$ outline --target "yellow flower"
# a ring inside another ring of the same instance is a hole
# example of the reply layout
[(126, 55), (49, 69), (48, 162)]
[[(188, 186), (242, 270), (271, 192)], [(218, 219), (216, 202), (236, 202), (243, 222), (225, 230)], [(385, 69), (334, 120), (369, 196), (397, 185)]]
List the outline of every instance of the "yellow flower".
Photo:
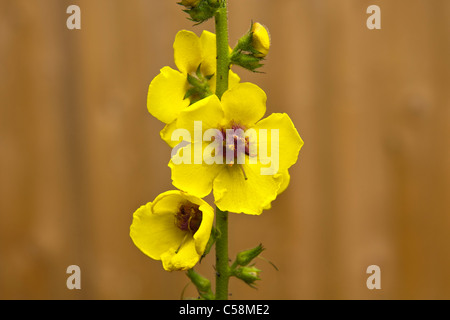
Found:
[[(208, 97), (181, 111), (175, 127), (188, 131), (191, 143), (179, 148), (169, 164), (171, 169), (173, 186), (200, 197), (205, 197), (213, 190), (216, 205), (223, 211), (260, 215), (264, 209), (270, 208), (270, 204), (289, 184), (289, 168), (296, 163), (303, 142), (291, 120), (287, 114), (274, 113), (261, 121), (266, 111), (266, 95), (263, 90), (251, 83), (241, 83), (224, 93), (221, 101), (215, 96)], [(238, 130), (247, 133), (252, 131), (257, 135), (235, 135)], [(262, 152), (266, 146), (267, 152)], [(238, 144), (242, 145), (240, 150)]]
[(178, 191), (168, 191), (158, 196), (154, 201), (139, 208), (133, 215), (133, 220), (130, 230), (130, 235), (135, 245), (145, 254), (151, 258), (157, 260), (161, 260), (165, 270), (169, 271), (184, 270), (189, 270), (195, 266), (204, 252), (210, 236), (214, 218), (214, 211), (212, 207), (203, 200), (199, 198), (177, 190)]
[(270, 37), (268, 32), (266, 28), (259, 23), (254, 23), (251, 30), (252, 32), (252, 44), (253, 48), (257, 50), (260, 54), (255, 54), (255, 56), (261, 58), (267, 56), (268, 53), (270, 48)]
[[(176, 145), (170, 138), (175, 124), (174, 122), (181, 111), (188, 107), (191, 103), (215, 92), (216, 86), (216, 35), (205, 30), (200, 37), (191, 31), (181, 30), (176, 36), (174, 44), (174, 58), (178, 71), (166, 66), (160, 70), (160, 74), (153, 79), (149, 87), (147, 99), (147, 107), (149, 112), (159, 120), (167, 125), (161, 132), (161, 137), (172, 147)], [(230, 70), (230, 79), (229, 84), (231, 88), (241, 80), (235, 73)], [(195, 89), (192, 85), (194, 82), (200, 86), (199, 90), (190, 93), (191, 97), (186, 97), (189, 90)]]

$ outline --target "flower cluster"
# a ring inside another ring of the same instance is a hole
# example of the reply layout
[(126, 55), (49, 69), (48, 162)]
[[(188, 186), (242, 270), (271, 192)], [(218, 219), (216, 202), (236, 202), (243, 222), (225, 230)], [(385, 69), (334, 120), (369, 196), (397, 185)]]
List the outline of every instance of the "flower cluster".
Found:
[[(241, 81), (240, 77), (230, 69), (233, 64), (254, 71), (262, 66), (261, 61), (267, 56), (270, 46), (270, 37), (265, 27), (255, 22), (251, 28), (228, 53), (229, 69), (227, 90), (220, 97), (215, 94), (217, 79), (217, 54), (216, 35), (205, 30), (199, 37), (191, 31), (182, 30), (176, 35), (173, 47), (175, 64), (178, 70), (165, 66), (149, 85), (147, 104), (149, 113), (165, 124), (159, 136), (172, 148), (172, 156), (169, 162), (173, 187), (179, 189), (162, 193), (153, 201), (141, 207), (134, 213), (130, 233), (133, 242), (143, 253), (155, 260), (161, 260), (165, 270), (170, 271), (192, 269), (210, 249), (218, 233), (214, 230), (214, 208), (202, 199), (212, 193), (215, 206), (222, 211), (258, 215), (270, 208), (272, 203), (288, 186), (290, 181), (289, 168), (296, 163), (303, 142), (289, 116), (284, 113), (275, 113), (265, 117), (267, 97), (264, 91), (255, 84)], [(258, 279), (260, 270), (248, 264), (263, 251), (262, 246), (240, 253), (229, 273), (251, 285)], [(179, 2), (194, 21), (200, 22), (213, 16), (218, 1), (208, 0), (186, 1)], [(188, 275), (204, 297), (211, 297), (209, 282), (190, 270)]]

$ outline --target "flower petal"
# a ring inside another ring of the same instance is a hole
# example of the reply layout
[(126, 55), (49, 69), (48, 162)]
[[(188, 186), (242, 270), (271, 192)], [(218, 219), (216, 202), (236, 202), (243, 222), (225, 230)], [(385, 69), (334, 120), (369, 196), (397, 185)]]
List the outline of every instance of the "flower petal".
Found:
[[(216, 95), (212, 95), (195, 103), (181, 112), (177, 120), (177, 128), (188, 130), (191, 136), (191, 141), (203, 141), (203, 133), (209, 129), (220, 129), (222, 123), (224, 119), (224, 115), (220, 101)], [(201, 136), (195, 132), (194, 122), (201, 122), (202, 129)]]
[[(289, 185), (290, 181), (290, 177), (291, 178), (289, 173), (288, 170), (284, 170), (286, 171), (280, 172), (281, 178), (281, 184), (279, 189), (277, 193), (277, 195), (279, 195), (285, 191)], [(270, 204), (265, 207), (264, 206), (264, 210), (270, 210), (272, 206), (272, 204)]]
[(166, 125), (160, 132), (160, 136), (162, 140), (163, 140), (172, 148), (176, 147), (183, 139), (181, 139), (182, 137), (178, 140), (175, 139), (175, 140), (172, 139), (172, 135), (177, 128), (176, 124), (176, 120)]
[(175, 63), (177, 67), (180, 71), (186, 75), (196, 71), (203, 60), (202, 49), (200, 40), (195, 33), (186, 30), (182, 30), (177, 33), (173, 47), (174, 49), (174, 57)]
[(277, 197), (277, 193), (282, 182), (282, 176), (278, 174), (271, 176), (261, 174), (261, 165), (257, 164), (246, 164), (242, 165), (247, 177), (245, 181), (242, 170), (236, 165), (230, 166), (224, 166), (224, 170), (222, 170), (215, 180), (213, 185), (215, 202), (217, 206), (223, 211), (228, 211), (238, 213), (243, 213), (253, 215), (257, 215), (261, 214), (264, 208), (268, 207), (273, 200)]
[(196, 250), (194, 238), (190, 237), (183, 244), (181, 249), (177, 253), (176, 249), (172, 248), (163, 254), (162, 253), (161, 259), (163, 266), (166, 271), (179, 271), (183, 270), (185, 271), (193, 268), (197, 264), (201, 257)]
[(223, 108), (224, 110), (226, 119), (240, 124), (248, 128), (251, 127), (259, 120), (263, 117), (266, 111), (266, 105), (267, 97), (264, 91), (257, 86), (251, 83), (240, 83), (230, 89), (223, 94), (222, 99)]
[(290, 183), (290, 180), (291, 178), (289, 173), (288, 170), (284, 170), (286, 171), (280, 172), (282, 178), (282, 182), (278, 191), (278, 195), (279, 195), (285, 191), (288, 187)]
[[(213, 185), (213, 181), (223, 167), (221, 164), (213, 164), (209, 165), (202, 161), (202, 157), (196, 149), (195, 144), (190, 144), (178, 150), (178, 155), (188, 155), (184, 158), (187, 160), (179, 164), (174, 163), (178, 161), (171, 160), (169, 164), (171, 171), (172, 184), (177, 188), (195, 196), (202, 198), (210, 194)], [(199, 164), (195, 164), (194, 154), (198, 153)], [(190, 154), (191, 161), (189, 161), (189, 154)], [(205, 146), (201, 146), (203, 151)]]
[(231, 70), (230, 69), (229, 80), (229, 87), (230, 89), (233, 88), (239, 84), (241, 79), (240, 78), (236, 73)]
[(215, 34), (205, 30), (200, 37), (200, 41), (203, 55), (203, 59), (201, 67), (201, 70), (204, 76), (208, 76), (212, 75), (216, 73), (216, 62), (217, 56), (216, 51), (217, 53), (216, 44), (216, 36)]
[(160, 215), (169, 214), (173, 215), (178, 211), (180, 203), (184, 202), (186, 200), (183, 196), (183, 193), (177, 190), (171, 190), (158, 195), (151, 205), (151, 210), (152, 214)]
[(183, 99), (188, 89), (188, 83), (185, 75), (169, 67), (165, 67), (161, 69), (160, 74), (154, 78), (149, 87), (147, 102), (148, 111), (159, 120), (167, 124), (173, 122), (177, 117), (180, 111), (188, 107), (190, 103), (190, 99)]
[(165, 214), (168, 212), (153, 213), (151, 208), (153, 203), (149, 203), (141, 207), (133, 214), (133, 221), (130, 230), (130, 235), (134, 243), (143, 253), (156, 260), (160, 260), (162, 254), (174, 247), (176, 248), (181, 242), (184, 236), (184, 232), (174, 227), (174, 221), (173, 214)]
[[(290, 167), (297, 162), (299, 153), (304, 143), (290, 118), (287, 114), (275, 113), (257, 123), (254, 128), (258, 134), (259, 151), (260, 151), (262, 146), (267, 146), (267, 150), (275, 150), (277, 153), (277, 157), (271, 154), (271, 158), (263, 159), (265, 157), (261, 151), (259, 153), (260, 161), (265, 162), (265, 159), (274, 162), (278, 156), (278, 171), (282, 172)], [(272, 135), (278, 131), (278, 147), (275, 142), (272, 144)], [(262, 129), (265, 129), (267, 139), (262, 139)]]
[(195, 241), (195, 246), (196, 250), (199, 255), (203, 255), (207, 244), (211, 235), (211, 230), (213, 225), (214, 219), (214, 209), (208, 204), (202, 200), (204, 203), (200, 205), (199, 209), (202, 211), (202, 221), (200, 227), (194, 235), (193, 237)]

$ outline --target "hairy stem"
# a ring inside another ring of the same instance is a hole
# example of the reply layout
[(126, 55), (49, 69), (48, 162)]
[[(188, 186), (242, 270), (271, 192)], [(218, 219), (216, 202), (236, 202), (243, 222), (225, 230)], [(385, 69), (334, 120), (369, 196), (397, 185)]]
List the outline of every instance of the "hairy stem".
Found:
[[(215, 17), (217, 46), (217, 57), (216, 90), (216, 94), (220, 99), (224, 93), (228, 88), (229, 76), (230, 60), (228, 38), (228, 23), (227, 0), (222, 0), (221, 6), (218, 10)], [(228, 212), (224, 212), (217, 208), (216, 209), (216, 228), (218, 232), (218, 237), (216, 241), (216, 300), (228, 300), (228, 286), (230, 274), (228, 251)]]
[(219, 234), (216, 243), (216, 294), (215, 296), (216, 300), (228, 300), (228, 286), (230, 274), (229, 262), (228, 253), (228, 212), (224, 212), (217, 208), (216, 209), (216, 228)]
[(216, 94), (220, 99), (225, 91), (228, 89), (229, 76), (230, 60), (229, 48), (228, 39), (228, 21), (227, 2), (228, 1), (224, 0), (221, 6), (218, 10), (215, 17), (216, 28), (217, 54), (217, 67)]

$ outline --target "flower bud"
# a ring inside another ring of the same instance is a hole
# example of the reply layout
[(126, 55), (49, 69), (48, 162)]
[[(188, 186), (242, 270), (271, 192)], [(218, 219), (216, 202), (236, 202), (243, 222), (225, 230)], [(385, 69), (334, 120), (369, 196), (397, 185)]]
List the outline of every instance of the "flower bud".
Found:
[(192, 269), (191, 269), (187, 271), (187, 275), (192, 282), (196, 287), (200, 296), (204, 299), (209, 300), (210, 300), (214, 298), (211, 288), (211, 281), (206, 278), (205, 278), (196, 272)]
[(260, 62), (265, 58), (269, 51), (270, 47), (270, 37), (266, 28), (259, 23), (252, 23), (252, 24), (248, 32), (240, 38), (230, 57), (231, 64), (237, 65), (254, 72), (264, 65)]
[(258, 256), (259, 256), (264, 249), (262, 245), (261, 244), (256, 247), (252, 249), (246, 250), (238, 253), (236, 259), (236, 263), (241, 266), (246, 266), (251, 262)]
[(199, 4), (200, 0), (183, 0), (179, 3), (182, 5), (188, 7), (195, 7)]
[(234, 271), (234, 275), (238, 278), (242, 280), (246, 283), (252, 287), (256, 287), (254, 285), (255, 281), (260, 280), (259, 275), (261, 271), (262, 270), (260, 270), (253, 266), (249, 267), (240, 267), (238, 268)]
[(189, 14), (191, 20), (199, 24), (206, 21), (214, 16), (216, 12), (220, 5), (220, 2), (217, 0), (183, 0), (177, 4), (183, 5), (187, 8), (183, 11)]
[(259, 23), (254, 23), (251, 30), (253, 36), (252, 37), (252, 45), (254, 49), (259, 52), (254, 56), (261, 58), (265, 57), (268, 53), (270, 48), (270, 37), (268, 32), (266, 28)]

